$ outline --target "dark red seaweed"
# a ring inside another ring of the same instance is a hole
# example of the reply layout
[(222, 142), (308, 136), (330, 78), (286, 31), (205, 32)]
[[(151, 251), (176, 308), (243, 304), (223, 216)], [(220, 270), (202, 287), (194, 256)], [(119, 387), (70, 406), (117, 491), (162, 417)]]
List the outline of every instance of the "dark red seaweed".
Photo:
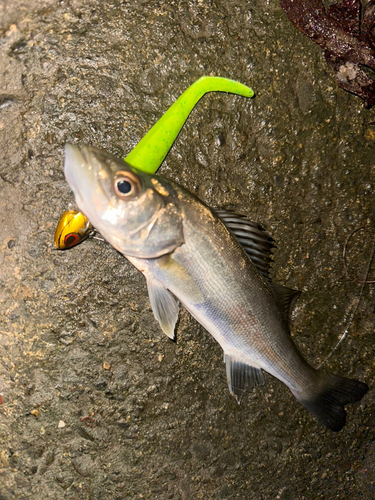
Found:
[(325, 8), (322, 1), (316, 0), (281, 0), (281, 5), (291, 22), (303, 33), (309, 37), (322, 48), (325, 59), (333, 69), (339, 87), (356, 95), (363, 99), (367, 108), (372, 107), (375, 103), (375, 0), (366, 1), (352, 0), (342, 0)]

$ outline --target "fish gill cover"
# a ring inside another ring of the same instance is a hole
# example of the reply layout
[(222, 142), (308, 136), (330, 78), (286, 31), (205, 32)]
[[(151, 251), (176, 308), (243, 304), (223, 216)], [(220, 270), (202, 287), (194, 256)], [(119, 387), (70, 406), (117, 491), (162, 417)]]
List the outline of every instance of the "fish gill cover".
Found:
[(375, 1), (343, 0), (330, 4), (327, 8), (321, 0), (280, 0), (281, 5), (291, 22), (303, 33), (309, 37), (323, 49), (323, 54), (327, 62), (334, 70), (336, 81), (341, 88), (362, 98), (366, 108), (372, 107), (375, 103)]

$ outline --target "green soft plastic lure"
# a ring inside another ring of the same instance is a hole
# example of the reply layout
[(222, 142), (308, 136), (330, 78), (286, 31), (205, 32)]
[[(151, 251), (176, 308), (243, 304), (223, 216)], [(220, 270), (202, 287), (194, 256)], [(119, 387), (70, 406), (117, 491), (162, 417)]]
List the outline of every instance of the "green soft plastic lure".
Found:
[[(126, 157), (125, 161), (133, 167), (145, 172), (153, 174), (157, 171), (173, 144), (192, 110), (202, 96), (209, 92), (217, 91), (231, 93), (247, 97), (253, 97), (254, 93), (251, 88), (236, 81), (220, 77), (203, 76), (194, 83), (177, 99), (157, 122)], [(64, 212), (57, 226), (54, 239), (55, 245), (58, 249), (64, 249), (71, 248), (85, 239), (92, 233), (92, 228), (89, 224), (87, 218), (80, 212), (74, 210), (74, 217), (67, 217), (68, 212)]]
[(134, 167), (147, 173), (154, 174), (160, 166), (174, 142), (187, 119), (194, 107), (204, 94), (214, 91), (218, 91), (231, 93), (247, 97), (253, 97), (254, 93), (250, 88), (236, 81), (224, 78), (203, 76), (188, 88), (174, 103), (127, 156), (124, 160)]

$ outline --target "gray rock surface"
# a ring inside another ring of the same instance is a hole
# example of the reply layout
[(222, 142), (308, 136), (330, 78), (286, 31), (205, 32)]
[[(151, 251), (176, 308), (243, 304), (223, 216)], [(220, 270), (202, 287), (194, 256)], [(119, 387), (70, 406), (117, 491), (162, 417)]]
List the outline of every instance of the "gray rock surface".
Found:
[(304, 292), (297, 307), (293, 335), (303, 354), (315, 366), (325, 359), (344, 330), (360, 293), (360, 286), (372, 249), (371, 235), (362, 229), (349, 239), (346, 274), (342, 256), (345, 243), (357, 227), (374, 228), (375, 112), (363, 109), (361, 100), (338, 89), (317, 47), (290, 24), (277, 1), (187, 1), (3, 0), (0, 9), (0, 374), (0, 500), (53, 499), (107, 500), (134, 499), (279, 499), (288, 500), (373, 498), (375, 494), (374, 395), (374, 284), (366, 285), (360, 306), (345, 341), (324, 368), (368, 382), (370, 390), (361, 403), (348, 408), (347, 427), (337, 435), (322, 428), (293, 398), (281, 383), (267, 375), (267, 385), (246, 396), (239, 406), (228, 391), (220, 346), (182, 309), (175, 344), (161, 332), (151, 312), (144, 278), (107, 244), (92, 240), (64, 253), (53, 248), (53, 234), (60, 216), (74, 198), (63, 177), (63, 147), (66, 142), (95, 144), (123, 158), (183, 91), (203, 74), (231, 77), (251, 86), (257, 94), (253, 100), (222, 94), (206, 95), (196, 108), (160, 170), (212, 205), (232, 207), (264, 225), (277, 241), (273, 279)]

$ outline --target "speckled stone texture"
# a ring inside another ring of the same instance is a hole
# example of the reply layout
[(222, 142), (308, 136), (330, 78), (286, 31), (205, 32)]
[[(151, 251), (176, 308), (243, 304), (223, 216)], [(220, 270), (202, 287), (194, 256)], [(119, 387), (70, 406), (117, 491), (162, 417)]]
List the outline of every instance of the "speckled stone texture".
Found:
[(365, 110), (360, 99), (338, 89), (318, 47), (291, 25), (277, 1), (188, 1), (4, 0), (0, 5), (0, 390), (0, 500), (240, 499), (247, 500), (369, 499), (375, 496), (374, 395), (374, 284), (366, 285), (360, 306), (345, 341), (324, 368), (365, 381), (371, 388), (361, 403), (348, 407), (347, 427), (338, 435), (324, 429), (296, 402), (286, 387), (268, 375), (266, 387), (245, 396), (239, 406), (228, 391), (220, 346), (182, 309), (175, 344), (162, 333), (152, 315), (143, 277), (109, 245), (93, 239), (62, 253), (53, 248), (53, 234), (60, 215), (74, 199), (63, 175), (63, 149), (65, 142), (94, 144), (123, 158), (183, 91), (203, 74), (234, 78), (254, 88), (257, 96), (252, 100), (225, 94), (209, 94), (197, 105), (160, 171), (187, 188), (211, 205), (233, 208), (265, 226), (277, 243), (272, 279), (303, 291), (296, 312), (292, 336), (308, 360), (316, 367), (333, 348), (355, 307), (373, 243), (367, 231), (359, 230), (348, 241), (346, 274), (342, 256), (345, 243), (357, 227), (374, 230), (375, 110)]

